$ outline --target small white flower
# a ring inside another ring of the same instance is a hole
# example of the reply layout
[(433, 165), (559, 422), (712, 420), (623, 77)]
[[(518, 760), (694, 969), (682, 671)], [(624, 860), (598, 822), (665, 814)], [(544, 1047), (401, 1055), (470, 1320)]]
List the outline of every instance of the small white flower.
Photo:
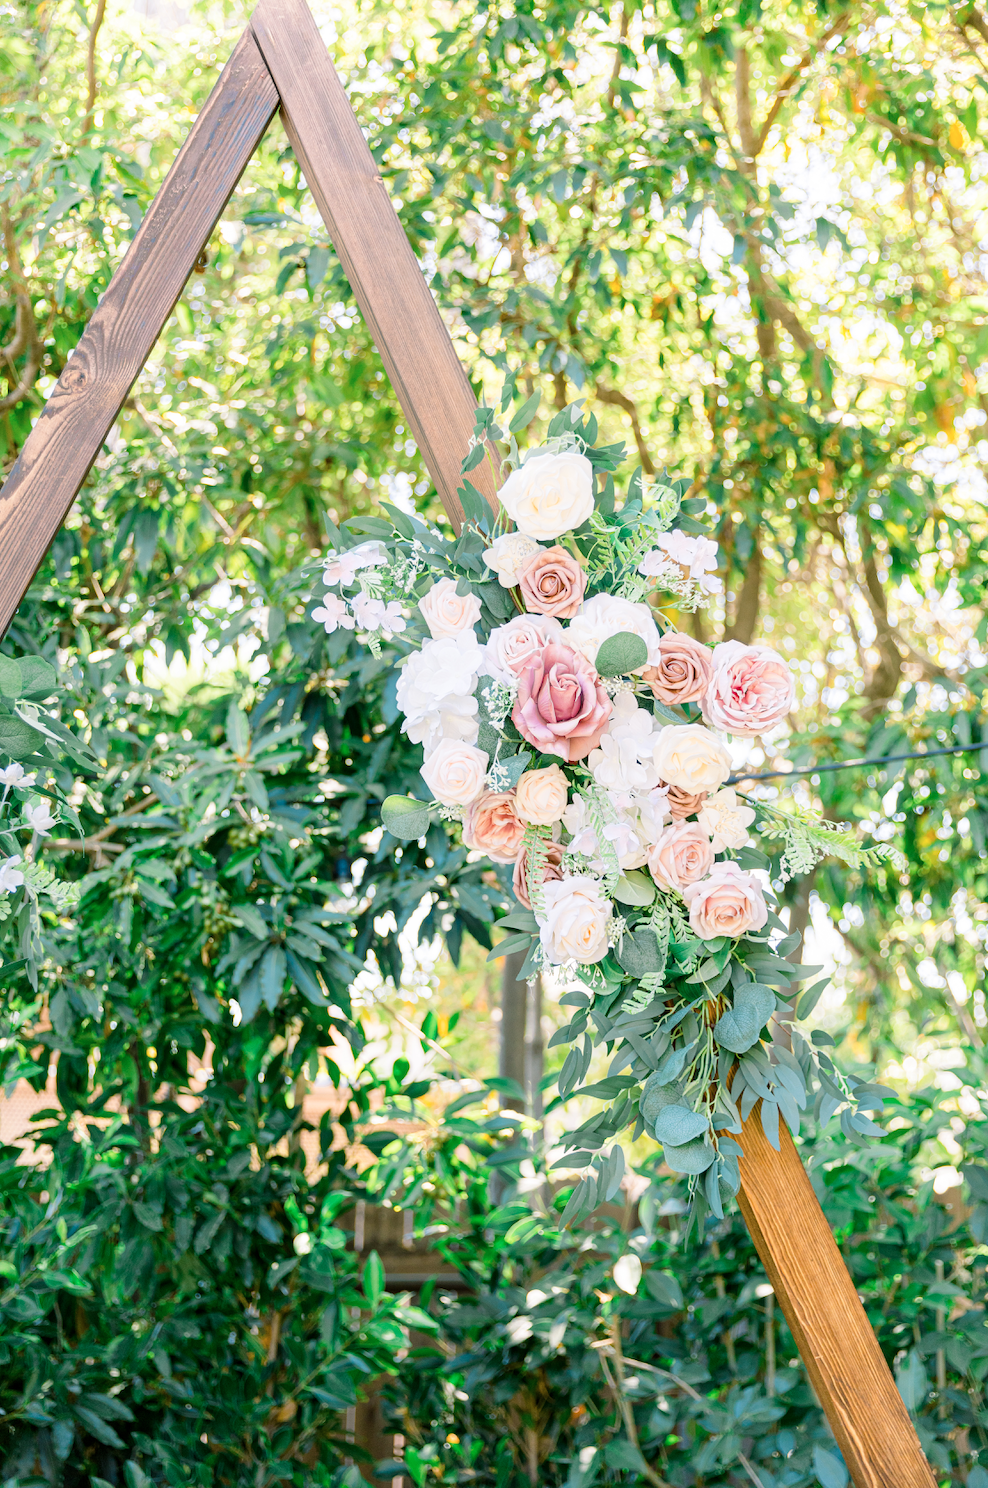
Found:
[(19, 855), (13, 855), (0, 862), (0, 893), (11, 893), (24, 884), (24, 874), (19, 869), (23, 858)]
[(33, 785), (36, 778), (35, 774), (27, 775), (22, 764), (14, 762), (0, 770), (0, 783), (6, 788), (16, 787), (27, 788)]
[(485, 564), (496, 572), (500, 584), (507, 588), (514, 587), (520, 582), (521, 574), (528, 560), (541, 550), (539, 542), (521, 532), (509, 532), (497, 538), (483, 554)]
[(386, 604), (381, 600), (364, 593), (358, 593), (350, 602), (356, 622), (364, 630), (371, 632), (382, 631), (389, 636), (405, 628), (406, 623), (401, 614), (400, 604), (396, 601)]
[(356, 622), (347, 605), (343, 600), (335, 596), (327, 595), (322, 606), (316, 607), (312, 612), (312, 619), (323, 623), (326, 634), (331, 634), (341, 627), (350, 630), (354, 630)]
[(41, 836), (49, 835), (51, 827), (55, 824), (56, 818), (52, 813), (47, 801), (24, 805), (24, 825), (30, 827), (33, 832)]
[(387, 561), (387, 551), (381, 542), (372, 540), (360, 544), (353, 548), (339, 552), (331, 549), (324, 560), (324, 584), (328, 587), (342, 586), (347, 588), (354, 583), (357, 573), (366, 568), (383, 566)]
[(658, 784), (658, 775), (653, 766), (644, 764), (640, 761), (634, 739), (617, 739), (606, 733), (601, 739), (599, 748), (591, 752), (586, 762), (596, 782), (602, 789), (621, 792), (644, 791)]
[(706, 592), (714, 592), (719, 586), (719, 580), (711, 576), (718, 566), (719, 551), (717, 543), (706, 537), (689, 535), (677, 529), (659, 535), (657, 539), (658, 546), (676, 563), (687, 569), (690, 577), (698, 581), (700, 588)]

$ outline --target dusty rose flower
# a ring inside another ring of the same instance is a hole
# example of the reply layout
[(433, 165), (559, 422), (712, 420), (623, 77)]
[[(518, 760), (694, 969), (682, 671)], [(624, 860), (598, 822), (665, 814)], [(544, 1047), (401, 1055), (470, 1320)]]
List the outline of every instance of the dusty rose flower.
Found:
[(662, 635), (659, 644), (660, 657), (657, 664), (646, 669), (643, 674), (644, 680), (648, 681), (657, 700), (669, 706), (698, 701), (703, 698), (709, 687), (713, 671), (712, 651), (689, 635), (676, 632), (668, 632)]
[(518, 696), (512, 713), (512, 720), (524, 739), (545, 754), (555, 754), (569, 763), (585, 758), (599, 743), (612, 710), (611, 702), (594, 668), (586, 659), (566, 645), (551, 641), (545, 647), (540, 658), (520, 676)]
[(436, 800), (446, 805), (466, 805), (478, 798), (483, 790), (488, 764), (487, 752), (455, 738), (445, 738), (428, 754), (420, 770), (421, 775)]
[(520, 584), (521, 597), (527, 611), (563, 619), (572, 619), (582, 602), (587, 580), (586, 572), (571, 554), (561, 547), (554, 547), (538, 552), (528, 559), (521, 573)]
[(487, 791), (483, 793), (469, 808), (463, 826), (463, 841), (469, 848), (482, 852), (496, 862), (513, 863), (517, 857), (526, 827), (515, 811), (515, 792), (497, 793)]
[[(531, 910), (532, 906), (528, 891), (526, 851), (522, 850), (515, 861), (512, 884), (515, 896), (524, 908)], [(543, 883), (560, 880), (562, 876), (561, 864), (564, 851), (562, 843), (548, 843), (544, 866)]]
[(515, 809), (524, 822), (531, 825), (552, 825), (561, 820), (568, 802), (568, 785), (565, 775), (559, 766), (555, 764), (544, 768), (523, 773), (515, 789), (516, 800)]
[(715, 646), (712, 656), (713, 672), (710, 685), (701, 706), (704, 719), (710, 726), (738, 735), (757, 735), (770, 729), (780, 722), (792, 708), (795, 695), (794, 680), (787, 662), (773, 650), (763, 645), (747, 646), (737, 641), (728, 641)]
[(580, 964), (590, 964), (600, 961), (607, 952), (611, 903), (597, 879), (578, 875), (547, 883), (544, 888), (544, 903), (545, 917), (540, 930), (540, 938), (548, 960), (557, 965), (573, 960)]
[(661, 780), (690, 794), (716, 789), (724, 783), (731, 771), (730, 755), (722, 742), (699, 724), (670, 725), (661, 729), (653, 751), (653, 762)]
[(418, 606), (434, 639), (457, 635), (465, 631), (471, 631), (481, 615), (480, 599), (472, 593), (465, 595), (458, 595), (456, 581), (446, 577), (436, 583), (419, 601)]
[(755, 877), (739, 868), (736, 863), (728, 861), (715, 864), (708, 877), (687, 887), (682, 894), (689, 907), (690, 926), (701, 939), (711, 940), (721, 936), (738, 937), (750, 930), (760, 930), (766, 923), (768, 913), (761, 886)]
[(559, 621), (549, 616), (529, 615), (516, 615), (507, 623), (492, 630), (484, 651), (487, 670), (492, 675), (505, 681), (508, 676), (521, 676), (524, 671), (539, 660), (546, 645), (551, 640), (563, 641), (564, 631)]
[(668, 809), (674, 821), (679, 821), (697, 813), (707, 798), (708, 793), (704, 791), (693, 793), (676, 786), (669, 786), (667, 801)]
[(714, 856), (709, 837), (697, 824), (680, 821), (665, 828), (648, 854), (648, 865), (654, 879), (660, 887), (681, 891), (704, 877), (714, 867)]

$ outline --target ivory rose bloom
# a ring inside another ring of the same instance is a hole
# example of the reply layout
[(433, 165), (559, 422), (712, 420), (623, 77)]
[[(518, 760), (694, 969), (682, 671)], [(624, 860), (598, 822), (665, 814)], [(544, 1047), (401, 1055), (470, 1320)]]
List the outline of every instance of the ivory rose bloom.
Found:
[(469, 848), (482, 852), (496, 862), (513, 863), (521, 847), (525, 826), (515, 810), (515, 792), (497, 793), (487, 791), (469, 806), (463, 827), (463, 841)]
[(511, 588), (519, 583), (523, 569), (530, 558), (543, 550), (534, 539), (520, 532), (511, 532), (499, 536), (483, 554), (485, 564), (496, 573), (502, 587)]
[(733, 788), (724, 788), (706, 800), (698, 818), (700, 826), (711, 836), (714, 853), (746, 846), (750, 839), (747, 829), (755, 820), (756, 811), (741, 802)]
[(567, 807), (568, 793), (566, 776), (558, 765), (552, 765), (544, 768), (523, 773), (515, 789), (515, 809), (522, 821), (530, 825), (552, 825), (561, 820)]
[(521, 675), (512, 720), (524, 739), (545, 754), (555, 754), (569, 764), (584, 758), (599, 744), (611, 712), (611, 702), (594, 668), (580, 655), (565, 645), (553, 641), (545, 646), (540, 658)]
[(653, 753), (653, 762), (662, 781), (691, 794), (714, 790), (721, 786), (731, 773), (731, 759), (726, 747), (710, 732), (698, 724), (665, 727), (660, 731)]
[[(527, 852), (523, 850), (518, 853), (513, 873), (512, 886), (516, 899), (527, 909), (532, 909), (528, 886)], [(543, 883), (560, 880), (562, 876), (561, 864), (564, 851), (562, 843), (549, 842), (544, 863)]]
[(546, 883), (543, 890), (545, 918), (540, 930), (540, 938), (548, 961), (558, 965), (572, 960), (582, 964), (590, 964), (600, 961), (607, 952), (611, 904), (598, 881), (588, 876), (578, 875)]
[(750, 930), (759, 930), (765, 925), (768, 913), (761, 886), (755, 877), (739, 868), (736, 863), (728, 861), (715, 864), (708, 877), (687, 887), (682, 894), (689, 907), (690, 926), (701, 939), (710, 940), (723, 936), (738, 937)]
[(466, 631), (471, 631), (481, 616), (481, 602), (475, 594), (461, 595), (457, 593), (457, 582), (451, 578), (444, 578), (436, 583), (419, 601), (418, 606), (434, 639), (454, 636)]
[(594, 510), (593, 468), (586, 456), (575, 451), (556, 453), (547, 450), (531, 453), (518, 470), (512, 472), (498, 494), (501, 504), (520, 532), (539, 541), (550, 541), (586, 522)]
[(559, 621), (549, 616), (529, 615), (517, 615), (505, 624), (492, 630), (485, 648), (485, 664), (489, 674), (502, 681), (520, 676), (526, 669), (539, 661), (547, 643), (552, 640), (563, 641), (564, 630)]
[(653, 878), (660, 887), (682, 892), (688, 886), (703, 878), (714, 867), (714, 853), (707, 833), (696, 824), (683, 821), (666, 827), (648, 854), (648, 865)]
[(645, 642), (647, 649), (646, 665), (655, 665), (659, 659), (660, 634), (648, 605), (641, 603), (634, 603), (620, 597), (599, 593), (586, 602), (577, 613), (566, 633), (567, 643), (577, 649), (594, 665), (602, 641), (618, 633), (629, 632), (640, 636)]
[(527, 611), (556, 617), (562, 619), (571, 619), (577, 612), (582, 602), (587, 580), (586, 572), (572, 555), (561, 547), (555, 546), (538, 552), (527, 561), (521, 575), (520, 586), (522, 601)]
[(467, 805), (479, 797), (483, 790), (488, 764), (488, 754), (477, 747), (454, 738), (443, 738), (427, 757), (419, 771), (435, 799), (446, 805)]
[(659, 643), (659, 657), (657, 663), (644, 671), (643, 678), (650, 684), (654, 697), (668, 707), (698, 701), (707, 693), (713, 672), (712, 651), (689, 635), (676, 632), (667, 632), (661, 636)]
[(712, 655), (713, 675), (702, 705), (703, 719), (711, 726), (736, 735), (756, 735), (767, 731), (784, 719), (793, 706), (795, 695), (793, 675), (786, 661), (773, 650), (763, 645), (747, 646), (737, 641), (729, 641), (716, 645)]

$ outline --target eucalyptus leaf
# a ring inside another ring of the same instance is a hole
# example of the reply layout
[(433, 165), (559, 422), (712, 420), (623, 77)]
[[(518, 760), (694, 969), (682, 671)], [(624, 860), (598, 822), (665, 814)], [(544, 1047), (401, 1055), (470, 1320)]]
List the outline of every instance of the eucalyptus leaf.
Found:
[(615, 677), (635, 671), (645, 666), (647, 659), (647, 645), (641, 637), (631, 632), (620, 632), (604, 640), (597, 653), (595, 664), (598, 673), (603, 677)]
[(387, 797), (382, 804), (381, 817), (384, 826), (392, 835), (401, 840), (416, 840), (427, 833), (431, 816), (429, 804), (410, 797), (393, 795)]
[(762, 1029), (775, 1010), (775, 996), (770, 988), (754, 983), (749, 983), (735, 991), (733, 1007), (727, 1010), (718, 1020), (714, 1027), (714, 1036), (718, 1044), (736, 1054), (743, 1054), (757, 1043)]

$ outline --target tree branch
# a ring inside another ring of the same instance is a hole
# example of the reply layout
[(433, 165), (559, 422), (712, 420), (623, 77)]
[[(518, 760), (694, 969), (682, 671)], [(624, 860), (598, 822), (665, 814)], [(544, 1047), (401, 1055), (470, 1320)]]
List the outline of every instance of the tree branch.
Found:
[(83, 126), (83, 136), (87, 135), (92, 128), (97, 92), (96, 66), (95, 64), (97, 37), (105, 16), (106, 0), (98, 0), (95, 16), (89, 33), (86, 70), (87, 84), (87, 103)]
[(764, 147), (770, 132), (784, 105), (801, 79), (802, 75), (831, 39), (843, 32), (850, 23), (851, 15), (849, 8), (808, 47), (805, 53), (785, 77), (754, 142), (752, 157), (756, 157)]
[(639, 456), (644, 473), (651, 476), (655, 474), (655, 466), (645, 443), (635, 401), (617, 389), (608, 388), (598, 382), (595, 388), (595, 395), (601, 402), (619, 407), (629, 414)]

